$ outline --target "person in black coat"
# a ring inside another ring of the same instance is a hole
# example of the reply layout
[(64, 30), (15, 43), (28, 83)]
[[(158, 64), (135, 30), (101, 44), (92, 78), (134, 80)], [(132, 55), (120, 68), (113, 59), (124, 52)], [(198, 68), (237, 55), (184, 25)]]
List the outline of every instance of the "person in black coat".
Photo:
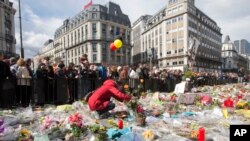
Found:
[(77, 78), (76, 80), (77, 75), (77, 71), (74, 67), (76, 66), (72, 63), (70, 63), (66, 72), (66, 76), (68, 79), (68, 91), (69, 101), (67, 102), (71, 102), (70, 103), (76, 100), (77, 100)]
[(10, 108), (12, 103), (12, 101), (11, 103), (12, 97), (14, 95), (10, 95), (10, 90), (14, 88), (14, 87), (9, 79), (10, 78), (12, 77), (10, 70), (10, 67), (3, 61), (4, 57), (4, 54), (0, 52), (0, 92), (1, 90), (0, 97), (0, 108)]

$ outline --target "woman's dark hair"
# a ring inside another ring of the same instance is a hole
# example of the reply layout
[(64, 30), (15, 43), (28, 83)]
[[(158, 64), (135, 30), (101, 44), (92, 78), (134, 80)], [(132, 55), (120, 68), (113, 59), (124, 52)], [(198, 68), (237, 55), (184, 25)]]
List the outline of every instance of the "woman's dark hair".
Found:
[(66, 66), (62, 63), (61, 63), (57, 66), (62, 69), (63, 68)]
[(74, 67), (74, 63), (71, 62), (70, 64), (69, 62), (68, 69), (72, 69)]

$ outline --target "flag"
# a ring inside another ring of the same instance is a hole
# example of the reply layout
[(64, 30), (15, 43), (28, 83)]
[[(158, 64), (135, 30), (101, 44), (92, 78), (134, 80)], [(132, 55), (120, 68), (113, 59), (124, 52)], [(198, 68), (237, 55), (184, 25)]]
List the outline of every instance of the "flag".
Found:
[(85, 5), (84, 6), (84, 10), (85, 10), (93, 4), (92, 0), (90, 0), (90, 2)]

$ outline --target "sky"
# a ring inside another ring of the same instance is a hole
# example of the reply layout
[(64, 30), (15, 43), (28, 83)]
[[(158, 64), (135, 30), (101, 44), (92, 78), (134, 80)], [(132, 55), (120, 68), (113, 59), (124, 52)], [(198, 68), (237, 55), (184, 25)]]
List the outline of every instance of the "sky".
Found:
[[(25, 57), (32, 57), (37, 54), (42, 47), (45, 42), (49, 39), (53, 39), (53, 36), (56, 29), (62, 25), (63, 21), (67, 18), (72, 17), (78, 13), (83, 10), (83, 6), (91, 0), (21, 0), (22, 19), (23, 31), (23, 44), (25, 52)], [(249, 28), (250, 22), (250, 0), (196, 0), (195, 5), (207, 15), (215, 21), (221, 27), (223, 36), (222, 42), (224, 39), (225, 35), (230, 35), (231, 40), (248, 39), (246, 40), (250, 41), (250, 32)], [(148, 14), (153, 15), (165, 6), (166, 6), (167, 0), (111, 0), (121, 6), (122, 11), (128, 15), (132, 23), (136, 20), (142, 15)], [(19, 23), (18, 16), (19, 18), (18, 7), (18, 0), (9, 0), (14, 2), (14, 6), (17, 10), (15, 17), (16, 33), (15, 37), (17, 41), (17, 53), (20, 53), (20, 36)], [(94, 4), (105, 4), (110, 0), (92, 0)]]

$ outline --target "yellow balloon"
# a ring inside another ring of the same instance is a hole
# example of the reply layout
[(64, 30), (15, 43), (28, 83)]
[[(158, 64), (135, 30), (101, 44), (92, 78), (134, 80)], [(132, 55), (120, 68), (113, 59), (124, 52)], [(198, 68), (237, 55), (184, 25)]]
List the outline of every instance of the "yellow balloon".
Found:
[(114, 44), (117, 49), (118, 47), (118, 49), (122, 47), (123, 44), (121, 40), (117, 39), (118, 40), (115, 40)]

